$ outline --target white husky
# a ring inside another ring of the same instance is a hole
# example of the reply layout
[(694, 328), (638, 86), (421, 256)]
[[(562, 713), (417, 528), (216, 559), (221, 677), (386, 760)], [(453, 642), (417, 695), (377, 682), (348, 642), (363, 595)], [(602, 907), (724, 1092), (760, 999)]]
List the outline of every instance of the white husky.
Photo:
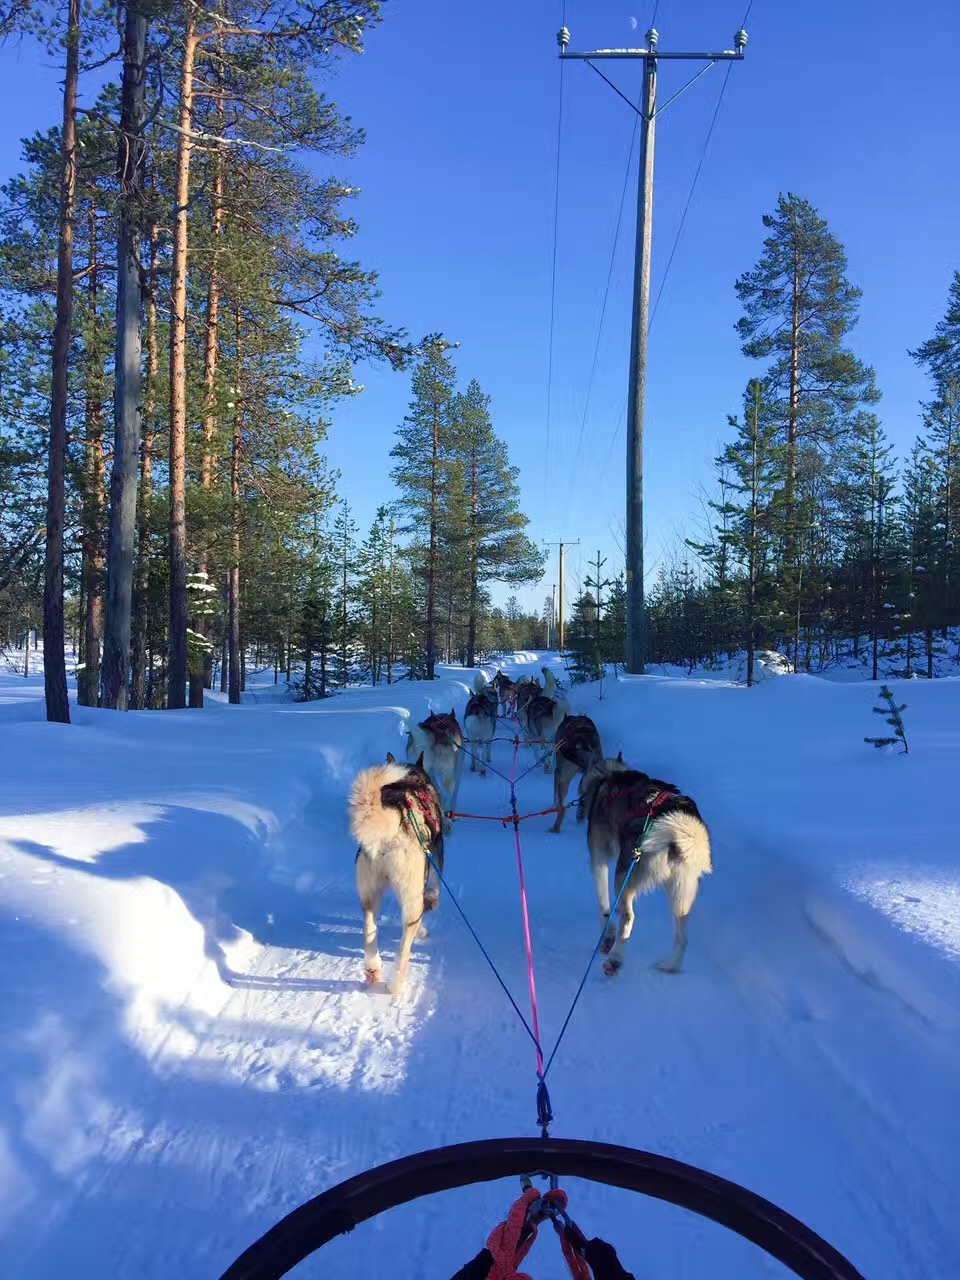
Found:
[(427, 857), (427, 850), (439, 870), (443, 865), (443, 829), (439, 798), (421, 763), (403, 766), (388, 754), (387, 763), (364, 770), (354, 779), (349, 798), (350, 827), (360, 846), (356, 858), (356, 881), (364, 919), (365, 980), (371, 984), (378, 982), (382, 973), (377, 922), (384, 894), (390, 887), (400, 904), (404, 933), (389, 991), (400, 995), (404, 985), (413, 939), (426, 933), (422, 926), (423, 915), (437, 907), (440, 894), (439, 880)]

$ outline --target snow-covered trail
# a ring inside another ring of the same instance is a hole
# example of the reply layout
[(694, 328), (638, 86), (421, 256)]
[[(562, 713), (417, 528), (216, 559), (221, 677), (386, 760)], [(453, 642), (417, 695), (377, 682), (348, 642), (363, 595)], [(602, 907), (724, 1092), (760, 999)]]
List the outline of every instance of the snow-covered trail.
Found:
[[(362, 990), (361, 935), (343, 801), (351, 773), (396, 744), (400, 723), (391, 696), (421, 714), (427, 694), (410, 686), (402, 692), (362, 690), (317, 709), (211, 709), (191, 756), (181, 718), (128, 717), (120, 730), (93, 713), (83, 733), (150, 760), (156, 779), (115, 776), (88, 831), (77, 815), (92, 786), (93, 762), (77, 761), (60, 783), (65, 839), (48, 814), (0, 819), (0, 865), (19, 915), (3, 919), (6, 977), (2, 1044), (7, 1101), (0, 1103), (0, 1248), (10, 1280), (60, 1274), (214, 1277), (257, 1235), (307, 1196), (376, 1163), (445, 1142), (535, 1132), (533, 1048), (448, 901), (433, 920), (430, 941), (415, 948), (405, 1000)], [(803, 808), (808, 733), (798, 712), (789, 767), (761, 763), (771, 751), (751, 728), (736, 751), (723, 753), (735, 691), (635, 683), (599, 704), (581, 697), (611, 747), (690, 788), (713, 826), (716, 871), (694, 907), (686, 972), (673, 978), (650, 967), (669, 948), (669, 915), (659, 897), (643, 904), (622, 975), (592, 974), (550, 1077), (557, 1136), (590, 1137), (662, 1151), (736, 1179), (794, 1212), (847, 1253), (870, 1280), (960, 1275), (956, 1198), (960, 1160), (960, 1045), (955, 958), (898, 932), (834, 876), (845, 828), (864, 830), (861, 781), (847, 779), (839, 806), (826, 786)], [(334, 1243), (297, 1273), (338, 1277), (449, 1276), (475, 1251), (516, 1190), (501, 1183), (406, 1206)], [(583, 830), (570, 813), (562, 836), (547, 834), (548, 818), (525, 823), (523, 839), (544, 1042), (551, 1046), (597, 935)], [(637, 1278), (786, 1274), (723, 1231), (668, 1208), (604, 1188), (571, 1186), (571, 1208), (585, 1229), (614, 1239)], [(525, 1010), (526, 990), (513, 837), (493, 824), (460, 822), (448, 846), (447, 877)], [(96, 894), (142, 891), (150, 883), (167, 892), (162, 974), (118, 984), (131, 959), (81, 943), (97, 918)], [(506, 783), (464, 773), (461, 808), (506, 813)], [(204, 929), (208, 963), (174, 981), (175, 949), (192, 943), (182, 906)], [(521, 809), (547, 807), (552, 783), (538, 770), (520, 784)], [(785, 715), (776, 688), (755, 691), (752, 713), (773, 725)], [(529, 1261), (541, 1280), (563, 1274), (548, 1240)], [(464, 698), (461, 680), (431, 690), (436, 706)], [(824, 861), (796, 856), (821, 827)], [(391, 914), (381, 936), (388, 965), (399, 933)], [(46, 726), (19, 724), (20, 749)], [(493, 762), (506, 771), (512, 748), (500, 743)], [(930, 811), (928, 833), (953, 813)], [(0, 785), (1, 812), (11, 813), (11, 794)]]

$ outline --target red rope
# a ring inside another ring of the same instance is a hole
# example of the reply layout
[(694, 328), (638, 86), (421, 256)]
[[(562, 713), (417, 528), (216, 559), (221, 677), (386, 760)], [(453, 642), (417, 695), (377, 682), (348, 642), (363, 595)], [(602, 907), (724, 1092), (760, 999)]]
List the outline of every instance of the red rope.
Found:
[(567, 1194), (558, 1188), (548, 1191), (542, 1195), (534, 1188), (529, 1188), (512, 1206), (505, 1221), (491, 1232), (486, 1247), (494, 1261), (486, 1280), (531, 1280), (527, 1273), (517, 1270), (537, 1239), (540, 1220), (548, 1216), (552, 1217), (560, 1239), (562, 1251), (573, 1280), (592, 1280), (590, 1269), (584, 1258), (578, 1253), (556, 1221), (554, 1215), (565, 1215), (567, 1204)]
[(498, 822), (504, 827), (513, 825), (514, 821), (521, 822), (533, 817), (546, 816), (559, 812), (558, 808), (550, 808), (521, 815), (508, 815), (504, 817), (492, 815), (480, 815), (450, 810), (447, 815), (450, 819), (458, 819), (462, 818), (485, 821)]

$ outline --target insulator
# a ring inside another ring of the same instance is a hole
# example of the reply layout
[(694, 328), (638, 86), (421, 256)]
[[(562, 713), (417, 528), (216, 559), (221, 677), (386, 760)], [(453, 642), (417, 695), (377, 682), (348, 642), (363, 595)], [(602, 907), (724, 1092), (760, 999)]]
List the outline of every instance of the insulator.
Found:
[(647, 44), (647, 46), (651, 48), (656, 46), (659, 40), (659, 35), (656, 29), (652, 28), (648, 30), (645, 37)]
[(571, 38), (570, 32), (564, 25), (557, 34), (557, 42), (562, 51), (570, 42)]
[(748, 42), (748, 36), (746, 31), (742, 28), (736, 32), (734, 39), (735, 47), (738, 51), (742, 51)]

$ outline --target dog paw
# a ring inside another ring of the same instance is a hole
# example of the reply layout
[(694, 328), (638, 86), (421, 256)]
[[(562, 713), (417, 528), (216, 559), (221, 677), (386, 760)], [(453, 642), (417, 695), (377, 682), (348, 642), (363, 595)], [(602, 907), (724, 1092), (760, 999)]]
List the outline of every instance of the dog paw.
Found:
[(680, 968), (679, 964), (675, 963), (671, 960), (660, 960), (655, 963), (655, 968), (662, 973), (675, 974), (679, 972)]
[(365, 983), (370, 986), (374, 986), (380, 982), (382, 975), (382, 969), (379, 968), (375, 969), (365, 969)]
[(555, 834), (560, 833), (560, 827), (555, 824), (548, 828), (548, 833)]
[(387, 991), (390, 996), (395, 999), (400, 998), (404, 995), (405, 989), (405, 983), (403, 982), (392, 981), (388, 986)]
[(615, 935), (611, 934), (606, 934), (603, 939), (600, 946), (600, 950), (602, 954), (609, 954), (613, 948), (615, 941)]
[(603, 971), (608, 977), (612, 977), (619, 973), (623, 963), (619, 957), (611, 956), (603, 963)]

